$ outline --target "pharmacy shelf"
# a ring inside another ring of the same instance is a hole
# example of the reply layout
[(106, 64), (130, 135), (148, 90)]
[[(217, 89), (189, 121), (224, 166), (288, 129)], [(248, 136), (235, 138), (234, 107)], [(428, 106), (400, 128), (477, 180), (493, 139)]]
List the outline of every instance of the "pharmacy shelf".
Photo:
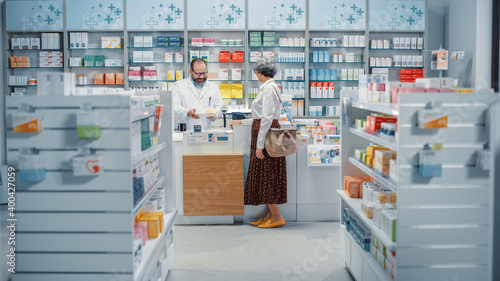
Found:
[(359, 82), (359, 80), (310, 80), (310, 82)]
[(73, 48), (67, 48), (67, 50), (74, 51), (78, 51), (95, 50), (122, 50), (125, 48), (81, 48), (77, 49)]
[(62, 49), (7, 49), (7, 51), (16, 51), (14, 52), (21, 51), (31, 52), (34, 51), (62, 51)]
[(338, 46), (334, 47), (324, 46), (312, 46), (309, 48), (313, 49), (318, 48), (323, 48), (340, 49), (364, 49), (367, 47), (350, 47)]
[(329, 64), (364, 64), (367, 62), (308, 62), (311, 64), (318, 64), (316, 63), (324, 64), (322, 63)]
[(38, 85), (8, 85), (8, 87), (35, 87)]
[(146, 204), (159, 187), (162, 186), (165, 181), (165, 176), (162, 176), (156, 180), (153, 184), (151, 188), (149, 188), (148, 192), (141, 197), (136, 203), (134, 206), (133, 213), (134, 218)]
[(348, 231), (344, 225), (341, 225), (341, 231), (344, 231), (347, 237), (350, 239), (351, 243), (356, 245), (359, 251), (360, 251), (364, 261), (366, 261), (377, 276), (377, 280), (386, 281), (394, 280), (390, 277), (390, 275), (375, 258), (370, 253), (363, 250)]
[(358, 99), (351, 99), (351, 107), (353, 107), (368, 110), (390, 115), (397, 115), (399, 114), (399, 110), (396, 104), (390, 104), (378, 102), (363, 101)]
[(166, 62), (155, 61), (151, 62), (126, 62), (129, 64), (184, 64), (184, 62)]
[(368, 50), (373, 51), (427, 51), (424, 49), (402, 49), (398, 48), (400, 49), (391, 48), (387, 49), (383, 48), (371, 48)]
[(374, 224), (372, 219), (367, 218), (364, 214), (364, 212), (361, 208), (361, 203), (364, 199), (356, 198), (350, 198), (344, 190), (336, 190), (342, 198), (357, 215), (372, 231), (379, 240), (391, 251), (396, 251), (396, 242), (392, 241)]
[(208, 79), (208, 81), (223, 82), (244, 82), (244, 80), (226, 80), (212, 79)]
[(123, 66), (68, 66), (68, 68), (123, 68)]
[(153, 154), (157, 153), (161, 150), (165, 148), (167, 146), (166, 142), (162, 142), (152, 146), (146, 150), (137, 155), (132, 158), (132, 167), (134, 167), (138, 165), (143, 161), (149, 157)]
[(246, 62), (205, 62), (208, 64), (243, 64)]
[(417, 31), (419, 30), (369, 30), (370, 33), (425, 33), (425, 31), (423, 30)]
[(355, 166), (364, 172), (368, 175), (374, 178), (385, 186), (390, 189), (394, 192), (397, 192), (397, 185), (394, 180), (390, 179), (390, 178), (383, 175), (380, 172), (373, 169), (367, 166), (359, 160), (358, 160), (352, 156), (349, 157), (349, 162), (350, 162)]
[(309, 100), (334, 100), (339, 99), (341, 98), (309, 98)]
[[(342, 165), (339, 163), (307, 163), (308, 167), (339, 167)], [(340, 146), (340, 143), (339, 144)]]
[(385, 136), (381, 134), (373, 134), (361, 129), (351, 127), (349, 130), (350, 132), (366, 139), (372, 142), (374, 142), (390, 149), (394, 151), (397, 151), (397, 145), (395, 142), (395, 138), (393, 137)]
[(152, 47), (126, 47), (129, 49), (161, 49), (178, 48), (184, 48), (184, 46), (154, 46)]
[(333, 116), (295, 116), (300, 119), (304, 118), (309, 119), (325, 118), (340, 118), (340, 115), (337, 115)]
[(249, 48), (254, 48), (252, 49), (259, 48), (263, 48), (261, 49), (268, 48), (281, 48), (279, 49), (284, 48), (305, 48), (305, 46), (264, 46), (266, 47), (262, 46), (249, 46)]
[(305, 64), (305, 62), (276, 62), (276, 64)]
[(134, 280), (146, 280), (146, 273), (145, 271), (148, 266), (149, 265), (154, 262), (161, 250), (160, 243), (165, 239), (169, 229), (173, 226), (173, 223), (177, 215), (177, 209), (174, 213), (170, 213), (164, 214), (164, 224), (163, 231), (158, 238), (148, 239), (146, 245), (142, 249), (142, 260), (136, 271), (134, 273)]
[(76, 86), (124, 86), (124, 84), (76, 84)]
[(244, 45), (223, 45), (207, 46), (197, 46), (189, 45), (190, 48), (243, 48), (246, 46)]
[[(245, 99), (243, 98), (221, 98), (224, 99), (230, 100), (233, 99), (238, 100)], [(228, 113), (227, 111), (226, 113)]]
[(370, 68), (386, 68), (401, 69), (422, 69), (425, 67), (419, 67), (415, 66), (409, 67), (397, 67), (393, 66), (389, 67), (376, 67), (370, 66)]
[(176, 80), (166, 80), (158, 79), (160, 80), (154, 79), (156, 80), (128, 80), (128, 82), (176, 82)]
[(42, 69), (40, 68), (47, 69), (62, 69), (65, 67), (8, 67), (8, 69), (24, 69), (22, 70), (29, 69)]

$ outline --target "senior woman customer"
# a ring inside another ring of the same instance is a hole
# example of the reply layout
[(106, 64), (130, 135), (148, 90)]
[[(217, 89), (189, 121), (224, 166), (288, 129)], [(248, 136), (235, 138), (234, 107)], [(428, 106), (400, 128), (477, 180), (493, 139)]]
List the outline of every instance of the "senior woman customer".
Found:
[[(259, 89), (259, 93), (252, 103), (252, 115), (253, 121), (251, 131), (251, 143), (250, 160), (245, 188), (244, 201), (244, 205), (256, 205), (267, 204), (268, 211), (266, 216), (256, 221), (249, 223), (260, 228), (271, 228), (285, 225), (285, 221), (277, 205), (287, 203), (287, 186), (286, 163), (285, 157), (270, 157), (267, 153), (264, 146), (266, 134), (270, 128), (280, 128), (279, 119), (282, 107), (279, 95), (279, 89), (273, 78), (278, 70), (275, 62), (272, 59), (264, 58), (255, 63), (253, 70), (262, 84)], [(231, 124), (241, 124), (241, 120), (235, 120)]]

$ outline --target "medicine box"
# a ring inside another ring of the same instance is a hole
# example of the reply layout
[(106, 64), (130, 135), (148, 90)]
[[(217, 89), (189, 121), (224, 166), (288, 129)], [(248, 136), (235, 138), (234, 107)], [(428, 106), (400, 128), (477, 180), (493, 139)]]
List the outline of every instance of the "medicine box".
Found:
[(142, 62), (143, 60), (143, 52), (141, 51), (133, 51), (133, 62)]
[(153, 37), (151, 36), (144, 36), (143, 39), (143, 47), (152, 47), (153, 45)]
[(31, 49), (36, 50), (36, 49), (40, 49), (40, 38), (31, 38)]
[(102, 37), (101, 40), (101, 48), (111, 48), (111, 38), (109, 37)]
[(113, 48), (117, 49), (121, 48), (121, 38), (119, 37), (111, 37), (111, 48)]
[(134, 42), (133, 40), (134, 46), (135, 47), (144, 47), (144, 37), (142, 36), (134, 36)]

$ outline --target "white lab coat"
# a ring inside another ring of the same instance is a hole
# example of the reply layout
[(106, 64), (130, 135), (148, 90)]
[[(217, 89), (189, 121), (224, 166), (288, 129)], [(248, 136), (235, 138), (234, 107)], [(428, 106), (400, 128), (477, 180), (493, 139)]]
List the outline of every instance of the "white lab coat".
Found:
[[(180, 123), (186, 123), (186, 130), (193, 130), (195, 125), (202, 125), (202, 130), (209, 130), (212, 122), (222, 116), (221, 109), (223, 105), (223, 101), (218, 86), (208, 81), (206, 81), (202, 89), (200, 97), (198, 97), (198, 92), (191, 77), (188, 77), (175, 83), (172, 90), (174, 112), (176, 120), (179, 118)], [(216, 115), (215, 119), (211, 120), (201, 116), (200, 119), (194, 119), (187, 116), (188, 111), (192, 109), (203, 109), (206, 108), (214, 108)]]

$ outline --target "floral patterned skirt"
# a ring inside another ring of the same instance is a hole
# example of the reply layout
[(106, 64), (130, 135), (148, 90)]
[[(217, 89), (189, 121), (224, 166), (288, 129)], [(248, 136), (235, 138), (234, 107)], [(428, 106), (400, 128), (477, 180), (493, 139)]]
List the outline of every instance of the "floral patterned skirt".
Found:
[[(287, 202), (287, 185), (286, 162), (286, 157), (278, 157), (274, 158), (269, 156), (264, 148), (263, 152), (265, 159), (258, 159), (255, 152), (257, 147), (257, 140), (260, 127), (260, 119), (254, 119), (252, 124), (251, 135), (251, 144), (250, 159), (245, 188), (244, 199), (244, 205), (250, 205), (273, 204), (283, 204)], [(270, 128), (280, 128), (279, 121), (274, 119)]]

